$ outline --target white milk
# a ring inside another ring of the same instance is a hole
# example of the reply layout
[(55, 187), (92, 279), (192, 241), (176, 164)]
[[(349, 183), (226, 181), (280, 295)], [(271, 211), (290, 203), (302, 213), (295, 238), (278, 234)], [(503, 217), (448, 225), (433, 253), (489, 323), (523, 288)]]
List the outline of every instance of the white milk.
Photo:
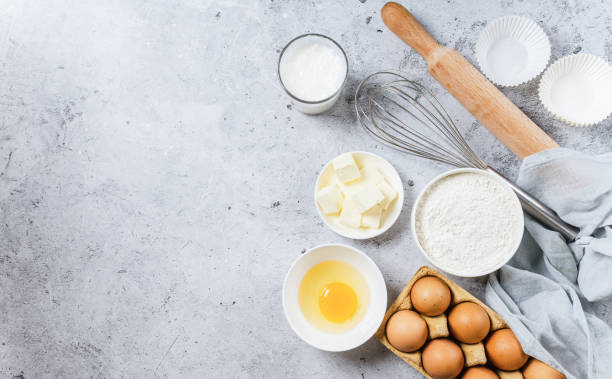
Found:
[(341, 48), (329, 38), (317, 35), (304, 35), (289, 43), (281, 55), (279, 65), (279, 74), (281, 82), (294, 101), (296, 109), (309, 114), (321, 113), (332, 107), (338, 98), (347, 74), (347, 60)]

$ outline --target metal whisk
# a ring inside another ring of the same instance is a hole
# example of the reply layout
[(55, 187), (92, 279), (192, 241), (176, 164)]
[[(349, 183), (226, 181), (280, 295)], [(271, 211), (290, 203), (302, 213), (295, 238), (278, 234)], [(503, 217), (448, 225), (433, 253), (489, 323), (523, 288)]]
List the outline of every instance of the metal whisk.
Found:
[(360, 83), (355, 95), (355, 106), (358, 120), (371, 136), (385, 144), (403, 152), (458, 167), (466, 167), (483, 169), (497, 176), (510, 185), (517, 195), (525, 211), (544, 225), (562, 234), (567, 241), (574, 241), (579, 231), (576, 227), (566, 223), (551, 209), (515, 185), (485, 163), (474, 153), (461, 134), (452, 119), (433, 93), (419, 83), (408, 79), (399, 73), (390, 71), (381, 71), (368, 76)]

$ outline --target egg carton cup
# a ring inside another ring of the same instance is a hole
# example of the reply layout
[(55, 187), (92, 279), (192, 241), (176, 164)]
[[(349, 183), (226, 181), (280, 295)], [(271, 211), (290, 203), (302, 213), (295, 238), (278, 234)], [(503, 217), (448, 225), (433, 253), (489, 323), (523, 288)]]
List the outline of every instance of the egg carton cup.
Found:
[[(469, 301), (480, 305), (487, 313), (491, 322), (491, 333), (499, 329), (510, 328), (501, 316), (467, 291), (439, 272), (427, 266), (423, 266), (418, 270), (388, 309), (378, 330), (375, 335), (379, 341), (395, 354), (413, 367), (427, 378), (433, 379), (424, 369), (422, 362), (422, 351), (425, 345), (420, 349), (414, 352), (406, 353), (398, 350), (390, 344), (386, 336), (386, 324), (390, 317), (399, 310), (412, 310), (418, 313), (411, 303), (410, 292), (416, 281), (425, 276), (433, 276), (441, 280), (449, 286), (452, 296), (451, 307), (463, 302)], [(465, 344), (457, 342), (463, 352), (465, 360), (465, 368), (486, 364), (487, 360), (483, 342), (472, 344)], [(439, 316), (431, 317), (423, 316), (428, 326), (428, 341), (437, 338), (449, 336), (446, 312)], [(523, 378), (521, 371), (503, 371), (494, 369), (501, 378)]]
[(481, 70), (489, 80), (498, 85), (510, 87), (520, 85), (533, 79), (543, 71), (549, 62), (551, 54), (551, 47), (548, 37), (539, 25), (534, 21), (526, 17), (514, 15), (502, 17), (490, 21), (480, 34), (475, 47), (476, 59)]
[(612, 112), (612, 67), (603, 59), (594, 55), (582, 53), (562, 57), (555, 62), (545, 71), (540, 82), (538, 92), (539, 98), (544, 107), (556, 118), (570, 125), (578, 127), (592, 126), (606, 119)]

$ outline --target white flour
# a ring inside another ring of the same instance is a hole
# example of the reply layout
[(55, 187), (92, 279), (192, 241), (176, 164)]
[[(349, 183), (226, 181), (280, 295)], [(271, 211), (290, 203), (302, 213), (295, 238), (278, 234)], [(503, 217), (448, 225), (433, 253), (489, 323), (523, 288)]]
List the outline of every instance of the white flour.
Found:
[(442, 267), (458, 272), (475, 274), (491, 268), (499, 263), (509, 254), (509, 250), (516, 247), (517, 239), (522, 235), (522, 212), (511, 189), (485, 174), (467, 172), (448, 176), (437, 182), (425, 192), (417, 208), (415, 217), (416, 231), (420, 244), (434, 262), (440, 262)]

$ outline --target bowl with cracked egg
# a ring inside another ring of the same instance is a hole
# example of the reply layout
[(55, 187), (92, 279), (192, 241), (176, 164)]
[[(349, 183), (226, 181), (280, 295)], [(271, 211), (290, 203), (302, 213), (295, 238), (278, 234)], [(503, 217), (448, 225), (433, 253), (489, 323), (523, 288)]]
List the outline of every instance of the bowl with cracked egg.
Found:
[(373, 260), (360, 250), (343, 244), (327, 244), (315, 247), (302, 254), (294, 261), (287, 274), (283, 285), (282, 298), (284, 313), (291, 327), (298, 336), (313, 347), (326, 351), (346, 351), (361, 345), (370, 339), (379, 327), (385, 314), (387, 303), (387, 293), (385, 281), (381, 272)]

